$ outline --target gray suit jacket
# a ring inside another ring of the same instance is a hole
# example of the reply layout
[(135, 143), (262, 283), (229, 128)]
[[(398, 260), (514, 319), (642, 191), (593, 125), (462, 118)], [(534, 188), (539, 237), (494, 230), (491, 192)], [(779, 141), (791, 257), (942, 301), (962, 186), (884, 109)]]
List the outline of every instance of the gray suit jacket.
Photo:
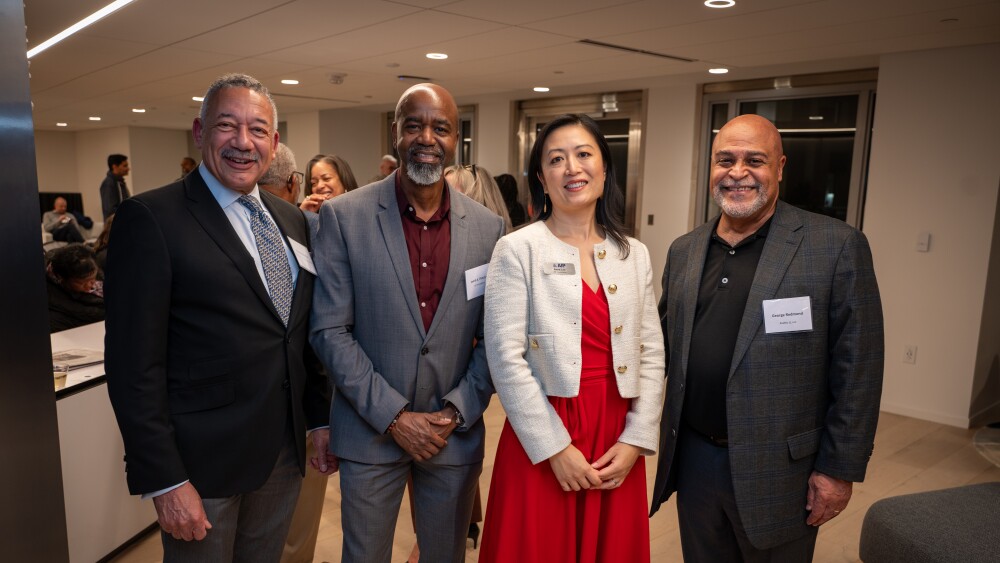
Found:
[(465, 271), (488, 263), (495, 243), (503, 233), (502, 219), (455, 190), (450, 190), (451, 252), (448, 274), (439, 306), (429, 330), (424, 331), (394, 186), (395, 174), (384, 179), (331, 200), (321, 207), (319, 234), (314, 245), (318, 277), (314, 298), (310, 342), (330, 373), (336, 392), (331, 408), (331, 452), (340, 457), (367, 464), (392, 463), (408, 456), (385, 431), (404, 405), (414, 412), (432, 412), (443, 408), (446, 400), (456, 406), (467, 422), (448, 438), (448, 445), (429, 462), (456, 465), (479, 462), (484, 456), (482, 416), (494, 391), (487, 365), (483, 341), (483, 296), (466, 299)]
[[(727, 389), (728, 440), (734, 490), (741, 519), (752, 544), (762, 550), (794, 539), (808, 532), (805, 509), (808, 478), (813, 469), (847, 481), (862, 481), (872, 450), (880, 400), (884, 354), (882, 309), (869, 246), (864, 234), (840, 221), (801, 210), (779, 201), (758, 266), (737, 337)], [(699, 287), (714, 220), (678, 239), (671, 247), (664, 272), (660, 311), (668, 355), (667, 390), (661, 433), (662, 444), (653, 497), (652, 513), (675, 491), (674, 456), (681, 419), (692, 330)], [(766, 334), (763, 321), (763, 300), (810, 296), (814, 329), (810, 332)]]

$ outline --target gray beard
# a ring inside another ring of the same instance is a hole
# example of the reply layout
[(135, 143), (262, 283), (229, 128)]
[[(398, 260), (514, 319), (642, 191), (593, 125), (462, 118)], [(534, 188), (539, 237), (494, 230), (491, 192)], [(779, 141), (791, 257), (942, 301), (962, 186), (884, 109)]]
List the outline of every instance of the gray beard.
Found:
[(418, 185), (427, 186), (435, 184), (441, 179), (444, 167), (440, 164), (422, 163), (407, 162), (406, 173), (410, 180)]
[(769, 203), (768, 198), (761, 187), (757, 187), (756, 197), (748, 203), (736, 205), (730, 202), (723, 196), (722, 189), (718, 186), (714, 186), (712, 192), (713, 200), (726, 216), (734, 218), (741, 219), (753, 216)]

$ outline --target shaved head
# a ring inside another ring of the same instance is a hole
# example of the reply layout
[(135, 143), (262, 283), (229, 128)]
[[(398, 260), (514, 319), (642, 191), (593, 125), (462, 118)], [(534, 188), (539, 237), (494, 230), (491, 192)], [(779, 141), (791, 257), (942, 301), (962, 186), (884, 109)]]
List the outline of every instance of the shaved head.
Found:
[(774, 156), (779, 157), (783, 155), (783, 147), (779, 131), (770, 120), (755, 114), (748, 114), (734, 117), (722, 127), (716, 137), (712, 147), (713, 153), (722, 140), (728, 139), (731, 134), (744, 138), (754, 138), (759, 145), (765, 145)]
[(739, 116), (731, 120), (722, 127), (714, 139), (712, 147), (711, 191), (713, 199), (722, 211), (723, 217), (720, 228), (735, 227), (739, 230), (755, 230), (773, 214), (779, 195), (779, 186), (785, 161), (780, 134), (776, 127), (767, 119), (758, 115), (749, 114)]

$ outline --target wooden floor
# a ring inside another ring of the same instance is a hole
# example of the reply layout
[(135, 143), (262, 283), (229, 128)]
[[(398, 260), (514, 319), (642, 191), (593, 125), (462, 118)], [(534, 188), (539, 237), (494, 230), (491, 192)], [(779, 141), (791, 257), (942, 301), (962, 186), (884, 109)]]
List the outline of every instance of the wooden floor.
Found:
[[(869, 506), (880, 498), (982, 482), (1000, 481), (1000, 469), (981, 456), (972, 445), (973, 430), (965, 430), (883, 412), (880, 419), (873, 455), (865, 482), (855, 485), (853, 498), (844, 513), (821, 528), (818, 538), (815, 562), (858, 562), (858, 544), (863, 517)], [(335, 475), (329, 481), (314, 562), (340, 562), (341, 543), (339, 478)], [(652, 560), (657, 562), (682, 561), (675, 505), (672, 499), (650, 521)], [(486, 460), (480, 486), (485, 495), (489, 489), (493, 460), (505, 415), (495, 399), (485, 416), (487, 428)], [(118, 563), (149, 563), (163, 560), (158, 532), (150, 535), (113, 560)], [(393, 551), (393, 563), (405, 562), (415, 540), (409, 516), (408, 503), (403, 502), (397, 525)], [(651, 492), (654, 477), (655, 459), (649, 459), (647, 478)], [(469, 541), (467, 561), (478, 561), (478, 553)]]

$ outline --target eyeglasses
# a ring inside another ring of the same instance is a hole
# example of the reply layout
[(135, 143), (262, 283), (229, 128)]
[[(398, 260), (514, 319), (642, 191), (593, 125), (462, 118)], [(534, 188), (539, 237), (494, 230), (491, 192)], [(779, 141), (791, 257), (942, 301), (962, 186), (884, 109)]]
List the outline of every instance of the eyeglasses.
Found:
[(289, 177), (288, 182), (293, 183), (296, 179), (301, 187), (304, 183), (305, 178), (304, 173), (297, 171), (293, 171)]
[(477, 169), (476, 165), (474, 164), (466, 164), (468, 165), (463, 165), (463, 168), (470, 171), (474, 178), (478, 178)]

